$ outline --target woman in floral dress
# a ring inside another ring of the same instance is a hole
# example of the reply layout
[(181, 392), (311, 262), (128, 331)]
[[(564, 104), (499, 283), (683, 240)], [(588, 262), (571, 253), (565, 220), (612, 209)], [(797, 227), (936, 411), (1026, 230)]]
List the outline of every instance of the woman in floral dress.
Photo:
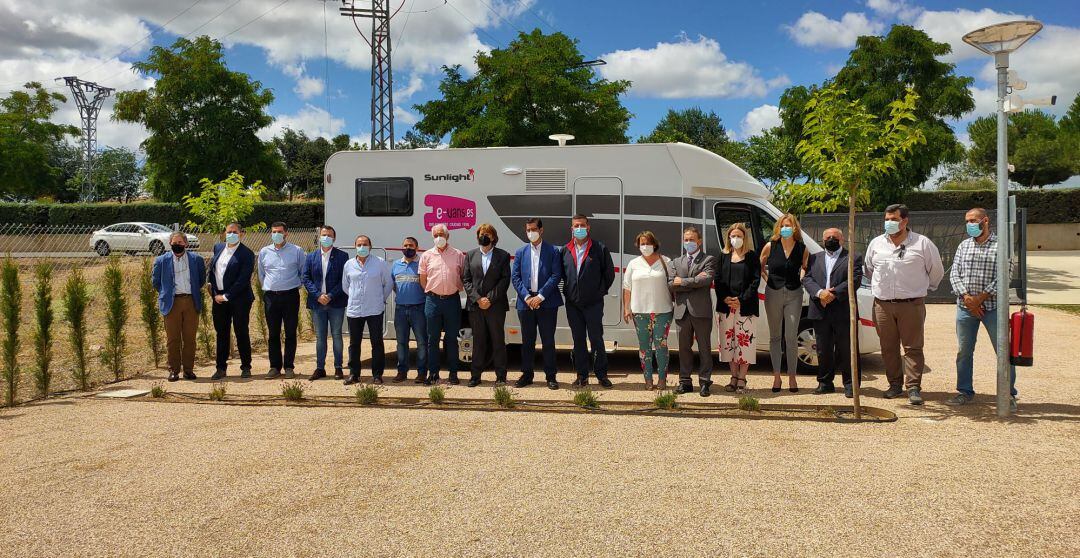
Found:
[(717, 265), (714, 280), (717, 302), (716, 309), (719, 315), (719, 349), (721, 362), (728, 362), (731, 370), (731, 379), (725, 391), (742, 393), (746, 388), (746, 376), (750, 365), (756, 363), (755, 323), (758, 312), (758, 290), (760, 283), (760, 262), (755, 251), (751, 249), (748, 229), (742, 222), (731, 225), (724, 239), (724, 249)]
[[(645, 231), (638, 235), (635, 242), (642, 255), (628, 262), (623, 274), (623, 297), (624, 321), (635, 324), (639, 345), (639, 356), (647, 389), (667, 388), (666, 377), (668, 361), (668, 337), (673, 315), (673, 307), (669, 281), (674, 278), (671, 260), (660, 254), (658, 241), (653, 233)], [(653, 381), (654, 370), (659, 375), (655, 387)]]

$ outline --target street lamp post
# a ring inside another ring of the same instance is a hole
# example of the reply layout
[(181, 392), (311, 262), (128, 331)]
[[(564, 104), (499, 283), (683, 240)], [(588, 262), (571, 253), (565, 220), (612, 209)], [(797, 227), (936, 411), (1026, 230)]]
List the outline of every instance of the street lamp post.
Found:
[(970, 32), (963, 37), (964, 42), (994, 57), (997, 74), (997, 231), (998, 237), (996, 271), (997, 290), (996, 294), (997, 306), (997, 383), (996, 408), (998, 417), (1007, 417), (1010, 413), (1011, 387), (1009, 353), (1009, 250), (1011, 245), (1009, 235), (1007, 135), (1007, 115), (1005, 109), (1005, 100), (1008, 95), (1008, 73), (1009, 55), (1042, 29), (1042, 24), (1036, 21), (1025, 20), (996, 24)]

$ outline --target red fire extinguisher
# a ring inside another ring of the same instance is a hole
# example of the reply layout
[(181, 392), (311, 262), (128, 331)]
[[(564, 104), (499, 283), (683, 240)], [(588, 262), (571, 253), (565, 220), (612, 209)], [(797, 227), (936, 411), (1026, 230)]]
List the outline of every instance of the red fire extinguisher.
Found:
[(1013, 313), (1010, 320), (1010, 363), (1016, 366), (1033, 366), (1033, 343), (1034, 315), (1028, 312), (1025, 306), (1021, 306), (1021, 310)]

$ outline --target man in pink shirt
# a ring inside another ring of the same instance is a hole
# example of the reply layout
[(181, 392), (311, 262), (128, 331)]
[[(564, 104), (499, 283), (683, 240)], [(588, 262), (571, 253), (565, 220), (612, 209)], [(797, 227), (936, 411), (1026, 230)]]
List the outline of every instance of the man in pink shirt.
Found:
[(449, 245), (449, 233), (446, 224), (436, 224), (431, 232), (435, 246), (422, 254), (419, 263), (419, 279), (426, 296), (424, 311), (427, 324), (427, 370), (426, 385), (438, 383), (440, 366), (439, 337), (445, 333), (444, 344), (448, 361), (449, 383), (458, 385), (458, 342), (457, 337), (461, 324), (462, 307), (459, 293), (463, 288), (462, 276), (465, 260), (465, 253)]

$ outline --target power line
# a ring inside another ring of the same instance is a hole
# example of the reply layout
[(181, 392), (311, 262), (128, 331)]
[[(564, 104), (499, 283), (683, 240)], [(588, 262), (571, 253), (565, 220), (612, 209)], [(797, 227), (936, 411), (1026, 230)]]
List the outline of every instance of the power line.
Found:
[(241, 1), (242, 0), (236, 0), (230, 4), (219, 12), (213, 16), (208, 20), (183, 36), (183, 38), (189, 38), (197, 31), (201, 29), (214, 21)]
[(500, 14), (485, 0), (478, 0), (483, 4), (498, 18), (515, 29), (520, 33), (524, 33), (521, 28), (505, 18)]
[(516, 0), (518, 4), (524, 8), (538, 20), (542, 25), (546, 25), (550, 30), (554, 32), (558, 32), (558, 30), (535, 12), (529, 5), (525, 3), (525, 0)]
[(458, 9), (455, 5), (449, 2), (449, 0), (446, 2), (450, 7), (464, 19), (475, 29), (486, 35), (489, 38), (497, 45), (502, 42), (484, 29), (479, 26)]
[(218, 39), (220, 41), (237, 32), (245, 28), (249, 25), (253, 23), (291, 1), (292, 0), (282, 0), (280, 3), (265, 11), (257, 16), (253, 19), (236, 28)]

